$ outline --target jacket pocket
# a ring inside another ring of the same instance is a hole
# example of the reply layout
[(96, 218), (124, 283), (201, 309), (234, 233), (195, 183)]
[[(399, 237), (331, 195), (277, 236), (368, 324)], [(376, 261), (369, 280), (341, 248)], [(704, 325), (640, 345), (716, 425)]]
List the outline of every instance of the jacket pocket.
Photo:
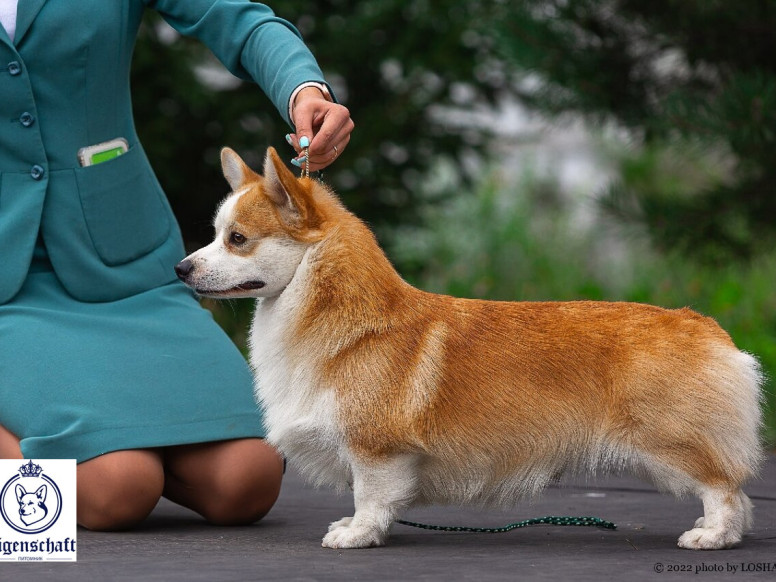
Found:
[(146, 255), (163, 244), (170, 234), (172, 218), (170, 209), (163, 192), (150, 167), (140, 147), (136, 145), (124, 154), (114, 159), (91, 166), (77, 168), (75, 171), (84, 218), (95, 250), (106, 265), (113, 266), (124, 264)]

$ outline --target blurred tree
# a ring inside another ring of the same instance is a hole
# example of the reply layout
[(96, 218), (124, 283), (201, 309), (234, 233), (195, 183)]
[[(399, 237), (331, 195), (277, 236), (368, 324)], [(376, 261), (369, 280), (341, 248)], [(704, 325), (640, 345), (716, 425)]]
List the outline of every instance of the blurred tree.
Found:
[[(518, 69), (535, 74), (518, 86), (525, 101), (550, 114), (578, 112), (599, 121), (612, 119), (630, 129), (646, 155), (626, 161), (622, 183), (609, 191), (603, 204), (622, 218), (645, 222), (658, 246), (682, 251), (710, 262), (747, 259), (764, 250), (772, 250), (776, 233), (776, 53), (776, 0), (729, 1), (725, 0), (523, 0), (502, 2), (494, 22), (503, 55)], [(699, 146), (730, 167), (702, 179), (662, 180), (667, 151), (680, 160), (688, 147), (696, 158)]]
[[(445, 2), (390, 0), (280, 0), (270, 3), (277, 14), (295, 23), (318, 59), (339, 100), (349, 108), (357, 126), (347, 151), (326, 173), (325, 178), (344, 198), (349, 207), (376, 227), (416, 218), (414, 207), (416, 189), (433, 166), (446, 158), (459, 181), (469, 179), (461, 159), (484, 148), (486, 129), (456, 127), (434, 112), (445, 106), (468, 106), (478, 103), (493, 103), (506, 81), (490, 60), (491, 41), (482, 30), (493, 2), (472, 0)], [(262, 92), (251, 84), (227, 80), (219, 86), (202, 81), (214, 72), (212, 55), (197, 42), (180, 38), (162, 25), (157, 15), (149, 13), (141, 30), (132, 71), (134, 103), (139, 134), (182, 225), (188, 246), (199, 246), (211, 238), (210, 220), (216, 203), (227, 191), (218, 165), (218, 150), (226, 144), (240, 152), (254, 168), (259, 169), (268, 144), (293, 157), (283, 137), (289, 130)]]

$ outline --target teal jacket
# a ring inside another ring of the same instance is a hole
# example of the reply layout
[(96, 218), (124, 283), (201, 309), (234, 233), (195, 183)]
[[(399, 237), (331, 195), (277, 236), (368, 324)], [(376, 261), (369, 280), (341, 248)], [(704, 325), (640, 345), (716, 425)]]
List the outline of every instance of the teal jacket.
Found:
[[(201, 39), (235, 76), (258, 82), (286, 120), (289, 97), (297, 86), (306, 81), (324, 82), (322, 73), (292, 24), (276, 17), (267, 6), (243, 0), (20, 0), (14, 43), (0, 25), (0, 303), (9, 302), (20, 289), (27, 275), (39, 232), (43, 239), (54, 270), (69, 294), (83, 301), (112, 301), (176, 280), (172, 266), (185, 255), (179, 228), (137, 137), (132, 116), (129, 81), (130, 62), (143, 10), (154, 8), (180, 33)], [(78, 166), (78, 149), (119, 137), (128, 139), (129, 152), (113, 160), (87, 167)]]

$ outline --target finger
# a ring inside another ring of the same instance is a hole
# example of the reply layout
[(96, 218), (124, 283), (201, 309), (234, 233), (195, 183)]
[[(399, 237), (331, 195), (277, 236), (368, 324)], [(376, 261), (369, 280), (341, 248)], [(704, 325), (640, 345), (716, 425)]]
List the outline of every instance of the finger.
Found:
[(291, 160), (294, 165), (301, 168), (309, 156), (309, 168), (313, 171), (325, 168), (336, 159), (348, 144), (354, 125), (347, 108), (342, 105), (322, 100), (308, 100), (299, 104), (294, 111), (294, 118), (296, 125), (296, 132), (287, 136), (287, 140), (297, 152), (297, 156)]
[(316, 128), (315, 135), (310, 145), (311, 155), (326, 156), (333, 150), (334, 146), (346, 145), (354, 125), (346, 108), (339, 108), (341, 109), (327, 111), (322, 120), (320, 126)]
[[(317, 151), (313, 151), (312, 146), (309, 151), (311, 167), (317, 170), (323, 169), (331, 164), (341, 156), (350, 141), (350, 132), (344, 132), (343, 137), (333, 143), (334, 139), (328, 141), (327, 143), (331, 143), (331, 147), (324, 146)], [(322, 140), (320, 143), (324, 143)]]
[[(341, 154), (347, 145), (349, 138), (332, 147), (332, 150), (326, 154), (322, 155), (310, 155), (309, 167), (310, 171), (317, 171), (325, 168), (335, 161)], [(300, 169), (306, 166), (307, 156), (303, 153), (291, 160), (292, 164)]]
[(297, 153), (297, 154), (301, 153), (301, 148), (298, 144), (298, 139), (295, 133), (286, 134), (285, 138), (287, 142)]
[(317, 171), (325, 168), (331, 164), (342, 155), (350, 140), (350, 136), (346, 134), (346, 137), (338, 143), (332, 146), (332, 149), (322, 154), (310, 155), (310, 167), (311, 171)]
[(340, 156), (347, 146), (350, 140), (351, 135), (349, 131), (343, 131), (339, 139), (329, 147), (325, 145), (320, 147), (320, 144), (325, 144), (337, 139), (337, 137), (330, 138), (326, 140), (320, 139), (316, 145), (319, 147), (313, 148), (312, 143), (306, 151), (301, 147), (297, 156), (291, 160), (292, 164), (301, 168), (309, 155), (311, 171), (315, 171), (325, 168), (333, 162)]
[[(300, 136), (293, 134), (287, 134), (285, 138), (289, 145), (294, 148), (294, 149), (298, 155), (301, 155), (305, 149), (309, 147), (311, 141), (305, 136)], [(303, 140), (307, 140), (306, 142)], [(305, 145), (301, 145), (304, 143)]]
[(296, 131), (296, 136), (300, 142), (303, 137), (307, 137), (310, 141), (311, 154), (322, 155), (344, 139), (345, 135), (349, 134), (353, 127), (349, 111), (343, 105), (321, 100), (307, 101), (299, 105), (295, 111)]

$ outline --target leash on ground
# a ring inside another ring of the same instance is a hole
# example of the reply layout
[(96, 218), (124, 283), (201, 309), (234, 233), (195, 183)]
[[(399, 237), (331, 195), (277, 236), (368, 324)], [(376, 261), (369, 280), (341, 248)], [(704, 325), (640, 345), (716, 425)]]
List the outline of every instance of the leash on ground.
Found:
[(479, 533), (504, 533), (516, 529), (534, 525), (588, 526), (613, 530), (617, 529), (616, 524), (596, 517), (585, 516), (581, 517), (561, 516), (546, 516), (544, 517), (528, 519), (501, 527), (493, 528), (468, 527), (464, 526), (446, 526), (432, 525), (402, 520), (396, 520), (395, 523), (407, 526), (424, 529), (439, 531), (456, 532)]

